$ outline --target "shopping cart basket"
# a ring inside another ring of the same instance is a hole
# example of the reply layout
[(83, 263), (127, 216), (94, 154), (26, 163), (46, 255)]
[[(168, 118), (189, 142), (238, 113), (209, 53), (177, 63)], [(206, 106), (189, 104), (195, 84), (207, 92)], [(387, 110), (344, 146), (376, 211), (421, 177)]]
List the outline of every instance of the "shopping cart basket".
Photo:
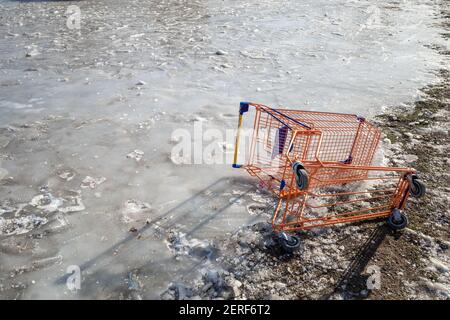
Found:
[[(413, 168), (392, 168), (371, 166), (380, 138), (380, 130), (356, 115), (279, 109), (274, 109), (260, 104), (240, 103), (239, 120), (233, 167), (246, 169), (250, 175), (258, 178), (260, 183), (280, 198), (273, 217), (272, 223), (274, 230), (280, 233), (283, 246), (288, 250), (295, 249), (299, 243), (297, 237), (284, 233), (343, 223), (383, 217), (388, 217), (388, 224), (395, 229), (405, 228), (407, 221), (406, 216), (401, 212), (409, 195), (420, 197), (425, 193), (425, 187), (418, 178)], [(250, 119), (254, 124), (245, 134), (248, 141), (244, 150), (244, 165), (238, 165), (241, 137), (244, 126), (244, 115), (247, 111), (255, 113)]]

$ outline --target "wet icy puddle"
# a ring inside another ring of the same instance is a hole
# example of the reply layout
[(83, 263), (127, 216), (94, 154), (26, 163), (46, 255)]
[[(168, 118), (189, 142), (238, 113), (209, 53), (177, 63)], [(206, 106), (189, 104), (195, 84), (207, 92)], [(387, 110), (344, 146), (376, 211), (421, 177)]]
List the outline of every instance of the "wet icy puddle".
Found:
[[(215, 244), (243, 225), (259, 221), (263, 207), (270, 209), (272, 199), (257, 193), (254, 181), (226, 165), (177, 165), (169, 155), (174, 143), (170, 136), (175, 129), (184, 128), (192, 132), (194, 123), (201, 122), (204, 130), (235, 128), (238, 101), (245, 100), (305, 109), (360, 113), (367, 116), (380, 111), (382, 107), (414, 99), (419, 88), (435, 79), (431, 72), (441, 61), (424, 43), (440, 42), (433, 15), (436, 9), (430, 1), (401, 1), (393, 5), (387, 2), (351, 1), (158, 1), (122, 1), (70, 2), (81, 7), (83, 18), (81, 31), (68, 30), (65, 25), (66, 3), (1, 1), (0, 78), (0, 202), (14, 209), (0, 211), (5, 230), (31, 230), (20, 235), (0, 234), (0, 296), (34, 298), (118, 298), (158, 298), (170, 283), (196, 277), (202, 265), (212, 263), (217, 255), (226, 254), (215, 249)], [(81, 291), (71, 293), (65, 285), (66, 271), (69, 265), (80, 265), (83, 279)], [(57, 200), (53, 212), (29, 204), (36, 196), (49, 194)]]

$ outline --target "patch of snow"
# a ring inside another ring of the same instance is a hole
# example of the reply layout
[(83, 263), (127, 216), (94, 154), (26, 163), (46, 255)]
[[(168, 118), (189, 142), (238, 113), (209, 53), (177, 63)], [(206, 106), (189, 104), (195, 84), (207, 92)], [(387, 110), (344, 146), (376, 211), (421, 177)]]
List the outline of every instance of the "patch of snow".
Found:
[(205, 257), (209, 259), (213, 255), (216, 250), (212, 244), (207, 240), (201, 240), (193, 238), (188, 239), (184, 233), (180, 232), (171, 232), (167, 240), (167, 245), (169, 249), (177, 255), (187, 255), (199, 257)]
[(63, 199), (54, 197), (54, 196), (49, 193), (45, 193), (47, 194), (36, 195), (38, 196), (33, 197), (31, 201), (30, 200), (30, 205), (47, 212), (53, 212), (57, 211), (59, 207), (63, 204)]
[(125, 156), (128, 158), (133, 159), (137, 162), (141, 161), (143, 157), (144, 153), (144, 152), (138, 149), (135, 150)]
[(38, 227), (38, 226), (45, 225), (48, 221), (46, 218), (37, 216), (33, 214), (16, 218), (6, 219), (0, 217), (0, 235), (17, 235), (27, 233)]
[(149, 213), (152, 209), (151, 205), (145, 202), (133, 199), (130, 199), (125, 202), (122, 209), (122, 216), (121, 220), (125, 223), (129, 223), (138, 221), (143, 220), (149, 220)]
[(86, 188), (94, 189), (95, 188), (99, 185), (106, 181), (106, 177), (94, 178), (90, 176), (86, 176), (86, 177), (82, 182), (81, 186), (80, 187), (85, 189)]

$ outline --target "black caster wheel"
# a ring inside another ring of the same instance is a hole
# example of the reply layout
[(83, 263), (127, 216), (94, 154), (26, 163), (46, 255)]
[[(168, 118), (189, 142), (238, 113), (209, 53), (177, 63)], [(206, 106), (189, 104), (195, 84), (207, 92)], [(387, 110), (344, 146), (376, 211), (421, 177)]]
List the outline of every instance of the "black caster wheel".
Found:
[(307, 172), (303, 165), (299, 162), (295, 162), (293, 165), (293, 170), (296, 178), (296, 182), (298, 189), (303, 190), (307, 188), (309, 183), (308, 173)]
[(409, 189), (410, 194), (414, 197), (419, 198), (425, 195), (426, 191), (426, 188), (422, 181), (415, 175), (412, 175), (409, 180), (410, 184)]
[(299, 249), (300, 245), (300, 239), (296, 236), (290, 235), (284, 234), (286, 233), (281, 233), (280, 235), (280, 239), (281, 245), (283, 249), (286, 253), (293, 253)]
[(388, 217), (387, 222), (388, 226), (394, 231), (405, 229), (408, 223), (408, 219), (406, 215), (405, 215), (397, 209), (394, 209), (392, 214)]

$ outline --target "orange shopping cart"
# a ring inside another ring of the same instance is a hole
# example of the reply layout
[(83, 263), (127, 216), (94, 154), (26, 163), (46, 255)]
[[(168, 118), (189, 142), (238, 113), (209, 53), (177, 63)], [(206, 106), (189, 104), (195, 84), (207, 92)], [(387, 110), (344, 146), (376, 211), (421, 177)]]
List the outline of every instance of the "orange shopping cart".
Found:
[[(418, 177), (415, 170), (411, 168), (377, 167), (372, 164), (380, 139), (381, 131), (361, 117), (350, 114), (331, 113), (270, 108), (264, 105), (244, 102), (240, 104), (238, 130), (236, 142), (233, 167), (245, 169), (250, 175), (260, 179), (260, 184), (275, 194), (279, 199), (272, 220), (273, 229), (280, 235), (281, 244), (286, 251), (293, 251), (299, 247), (299, 238), (291, 233), (298, 231), (344, 223), (386, 217), (389, 226), (396, 230), (406, 227), (408, 219), (402, 212), (409, 195), (420, 197), (425, 194), (425, 187)], [(252, 115), (244, 120), (245, 112)], [(243, 165), (237, 162), (243, 157)]]

